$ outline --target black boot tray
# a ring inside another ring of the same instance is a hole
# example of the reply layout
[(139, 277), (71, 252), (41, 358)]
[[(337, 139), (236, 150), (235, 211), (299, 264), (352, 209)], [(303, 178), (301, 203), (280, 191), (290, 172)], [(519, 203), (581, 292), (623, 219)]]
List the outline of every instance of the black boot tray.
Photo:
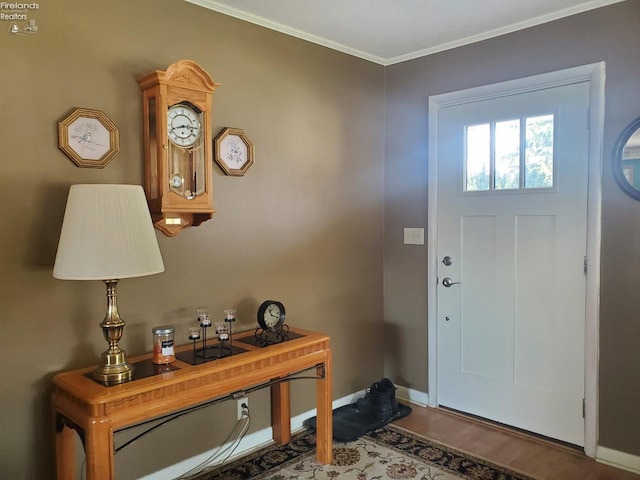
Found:
[[(341, 441), (345, 442), (352, 441), (367, 433), (383, 426), (392, 421), (409, 415), (412, 411), (411, 407), (398, 403), (398, 412), (387, 420), (381, 420), (373, 413), (365, 413), (357, 410), (355, 402), (338, 408), (333, 411), (333, 439), (337, 441)], [(315, 431), (316, 425), (316, 416), (303, 421), (303, 425), (308, 429)]]

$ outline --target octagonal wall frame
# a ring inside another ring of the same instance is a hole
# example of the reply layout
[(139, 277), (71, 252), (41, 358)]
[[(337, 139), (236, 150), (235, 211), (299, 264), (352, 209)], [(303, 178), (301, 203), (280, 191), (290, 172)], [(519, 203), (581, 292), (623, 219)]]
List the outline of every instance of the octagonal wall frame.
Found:
[(254, 163), (254, 145), (242, 129), (226, 127), (217, 135), (214, 141), (215, 151), (214, 159), (226, 175), (237, 176), (244, 176), (246, 172)]
[(76, 107), (64, 118), (58, 122), (58, 139), (59, 147), (78, 167), (103, 168), (119, 153), (119, 132), (117, 127), (107, 116), (104, 112), (98, 110)]

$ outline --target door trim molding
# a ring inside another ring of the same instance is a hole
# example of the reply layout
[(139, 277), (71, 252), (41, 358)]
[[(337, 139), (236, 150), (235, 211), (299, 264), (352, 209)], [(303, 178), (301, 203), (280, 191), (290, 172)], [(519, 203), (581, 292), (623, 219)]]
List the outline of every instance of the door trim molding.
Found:
[(438, 173), (437, 163), (438, 155), (438, 122), (440, 109), (450, 106), (581, 82), (590, 82), (590, 99), (589, 166), (587, 220), (587, 246), (588, 268), (586, 278), (585, 333), (585, 454), (595, 458), (598, 438), (598, 409), (599, 315), (601, 224), (601, 175), (603, 147), (605, 88), (605, 61), (591, 64), (533, 76), (429, 97), (428, 208), (427, 296), (428, 334), (428, 400), (430, 406), (438, 406), (438, 366), (437, 337), (438, 333), (437, 276), (437, 229), (438, 207), (437, 183)]

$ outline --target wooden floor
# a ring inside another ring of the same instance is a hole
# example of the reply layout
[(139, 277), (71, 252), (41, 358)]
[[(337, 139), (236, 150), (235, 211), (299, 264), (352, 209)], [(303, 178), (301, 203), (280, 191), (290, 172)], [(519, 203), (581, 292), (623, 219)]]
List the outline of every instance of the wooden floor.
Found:
[(595, 462), (576, 449), (556, 444), (552, 442), (477, 420), (445, 410), (412, 405), (413, 412), (407, 417), (394, 421), (393, 424), (447, 445), (541, 480), (640, 480), (640, 475)]

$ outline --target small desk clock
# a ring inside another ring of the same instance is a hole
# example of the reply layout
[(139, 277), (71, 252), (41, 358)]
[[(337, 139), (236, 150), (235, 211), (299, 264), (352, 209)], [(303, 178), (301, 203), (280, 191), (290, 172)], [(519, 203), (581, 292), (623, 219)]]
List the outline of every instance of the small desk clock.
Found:
[(266, 300), (260, 306), (258, 310), (257, 318), (259, 326), (266, 332), (277, 333), (281, 331), (283, 327), (285, 319), (285, 309), (283, 304), (280, 301)]

